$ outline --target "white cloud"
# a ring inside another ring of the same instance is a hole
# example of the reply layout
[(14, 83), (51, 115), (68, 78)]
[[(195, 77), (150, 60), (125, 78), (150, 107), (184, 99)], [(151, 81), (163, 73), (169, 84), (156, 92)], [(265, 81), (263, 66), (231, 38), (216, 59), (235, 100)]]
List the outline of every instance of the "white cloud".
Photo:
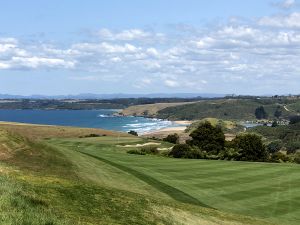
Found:
[[(205, 88), (219, 87), (220, 83), (233, 83), (239, 87), (243, 85), (256, 85), (289, 79), (299, 81), (300, 67), (299, 57), (300, 53), (300, 13), (292, 13), (287, 15), (265, 17), (250, 23), (230, 23), (206, 29), (190, 29), (187, 35), (183, 34), (181, 30), (163, 34), (164, 42), (156, 41), (157, 32), (133, 29), (117, 32), (105, 29), (100, 31), (102, 39), (74, 43), (63, 48), (57, 45), (44, 43), (32, 45), (25, 44), (13, 38), (0, 38), (0, 70), (27, 69), (35, 70), (44, 69), (76, 70), (87, 74), (73, 79), (85, 81), (108, 80), (115, 82), (121, 82), (140, 89), (162, 87), (168, 87), (183, 90), (201, 90)], [(149, 41), (153, 36), (155, 41)]]
[(180, 85), (177, 81), (173, 80), (165, 80), (164, 82), (167, 87), (176, 88), (174, 87), (179, 87)]
[(299, 12), (295, 12), (288, 15), (281, 16), (265, 17), (261, 18), (259, 21), (259, 25), (266, 26), (282, 28), (300, 28), (300, 14)]
[(39, 67), (55, 68), (56, 67), (68, 68), (72, 68), (75, 66), (75, 62), (67, 61), (66, 61), (62, 59), (49, 58), (35, 57), (12, 57), (12, 59), (10, 62), (11, 64), (16, 66), (18, 67), (31, 68), (35, 69)]
[(146, 41), (151, 39), (154, 40), (162, 39), (164, 38), (164, 34), (160, 33), (156, 33), (151, 31), (147, 31), (139, 29), (133, 29), (123, 30), (118, 32), (114, 32), (106, 28), (102, 29), (100, 29), (96, 34), (100, 39), (110, 41)]
[(274, 2), (273, 5), (282, 9), (289, 9), (295, 6), (296, 6), (297, 2), (296, 4), (296, 0), (282, 0), (284, 1)]

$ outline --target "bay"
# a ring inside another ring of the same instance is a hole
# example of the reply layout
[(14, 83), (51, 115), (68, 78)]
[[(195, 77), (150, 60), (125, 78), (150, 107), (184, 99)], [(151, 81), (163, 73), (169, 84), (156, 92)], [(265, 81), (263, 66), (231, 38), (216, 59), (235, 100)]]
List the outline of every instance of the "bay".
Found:
[(141, 134), (165, 128), (170, 127), (179, 126), (172, 122), (164, 120), (148, 118), (138, 117), (118, 117), (113, 115), (117, 110), (110, 110), (104, 109), (106, 110), (0, 110), (0, 121), (19, 122), (24, 123), (41, 124), (50, 125), (73, 126), (77, 127), (98, 128), (109, 130), (128, 132), (130, 130), (134, 130)]

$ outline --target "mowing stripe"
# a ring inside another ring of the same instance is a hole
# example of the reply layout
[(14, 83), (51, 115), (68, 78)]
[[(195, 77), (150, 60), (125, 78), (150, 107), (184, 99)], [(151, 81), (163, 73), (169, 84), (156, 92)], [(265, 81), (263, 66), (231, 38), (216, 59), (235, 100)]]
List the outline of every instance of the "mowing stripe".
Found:
[(208, 208), (213, 208), (201, 202), (197, 199), (191, 196), (186, 193), (175, 188), (160, 181), (159, 181), (152, 177), (146, 175), (140, 172), (130, 168), (113, 162), (103, 158), (87, 153), (80, 151), (79, 152), (81, 153), (99, 160), (111, 165), (117, 168), (133, 175), (139, 179), (154, 187), (158, 190), (168, 195), (175, 200), (181, 202), (190, 204), (197, 205)]

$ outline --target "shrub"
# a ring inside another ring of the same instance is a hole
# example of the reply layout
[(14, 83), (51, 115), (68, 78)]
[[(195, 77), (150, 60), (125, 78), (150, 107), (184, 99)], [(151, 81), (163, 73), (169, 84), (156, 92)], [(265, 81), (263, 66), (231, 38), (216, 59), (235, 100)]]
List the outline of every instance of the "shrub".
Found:
[(135, 131), (132, 130), (127, 133), (135, 136), (138, 136), (138, 133)]
[(277, 127), (278, 126), (278, 122), (275, 120), (274, 120), (271, 126), (272, 127)]
[(289, 157), (284, 154), (280, 152), (277, 152), (273, 154), (272, 153), (270, 161), (273, 162), (287, 162), (289, 161)]
[(144, 146), (141, 148), (141, 152), (145, 154), (158, 154), (159, 152), (156, 146)]
[(259, 119), (267, 119), (268, 117), (267, 112), (266, 114), (265, 110), (263, 106), (259, 106), (261, 107), (256, 108), (255, 113), (256, 118)]
[(279, 151), (280, 151), (280, 150), (283, 146), (282, 142), (280, 141), (274, 141), (272, 142), (267, 145), (267, 149), (269, 153), (275, 153)]
[(292, 154), (296, 152), (296, 151), (300, 149), (300, 142), (298, 141), (296, 142), (291, 142), (287, 143), (286, 147), (287, 151), (288, 154)]
[(169, 154), (169, 156), (171, 156), (175, 158), (184, 158), (197, 159), (202, 158), (202, 154), (201, 154), (200, 150), (196, 149), (192, 149), (188, 144), (176, 144), (172, 149)]
[(163, 141), (175, 144), (178, 144), (179, 142), (179, 136), (176, 132), (175, 134), (171, 134), (169, 135), (165, 138), (163, 138)]
[(205, 123), (200, 124), (198, 128), (193, 131), (190, 135), (192, 138), (192, 140), (187, 141), (187, 145), (188, 144), (192, 146), (196, 146), (203, 151), (205, 151), (212, 154), (217, 154), (222, 150), (224, 149), (225, 143), (225, 136), (221, 128), (222, 127), (217, 126), (215, 127), (211, 125), (212, 124), (206, 121)]
[(238, 151), (239, 155), (237, 159), (237, 160), (246, 161), (266, 161), (268, 157), (268, 153), (263, 143), (261, 138), (257, 135), (253, 134), (243, 134), (245, 135), (240, 135), (236, 137), (233, 141), (235, 147)]
[(133, 150), (128, 150), (127, 153), (130, 154), (144, 155), (147, 153), (142, 152), (139, 150), (135, 150), (137, 149)]
[[(81, 136), (79, 138), (100, 137), (101, 135), (98, 134), (88, 134), (88, 135)], [(103, 135), (102, 135), (103, 136)]]
[(300, 122), (300, 116), (294, 116), (290, 117), (290, 124), (295, 124)]
[(236, 160), (234, 159), (238, 158), (239, 154), (237, 149), (233, 148), (226, 148), (223, 150), (218, 154), (219, 158), (219, 159), (224, 160)]
[(299, 152), (295, 154), (294, 161), (295, 163), (300, 164), (300, 153)]

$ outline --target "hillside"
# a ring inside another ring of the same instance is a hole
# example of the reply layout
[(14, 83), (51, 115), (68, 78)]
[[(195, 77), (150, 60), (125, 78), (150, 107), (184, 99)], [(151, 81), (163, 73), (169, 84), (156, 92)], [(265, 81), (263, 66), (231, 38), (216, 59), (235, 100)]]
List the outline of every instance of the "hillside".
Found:
[[(22, 124), (1, 124), (0, 129), (0, 149), (2, 156), (0, 163), (0, 190), (2, 194), (0, 201), (0, 220), (2, 224), (31, 224), (35, 225), (48, 224), (297, 224), (300, 209), (298, 193), (300, 166), (290, 164), (275, 164), (175, 159), (156, 156), (129, 155), (125, 152), (129, 149), (136, 149), (135, 144), (149, 143), (147, 139), (125, 135), (121, 136), (117, 133), (111, 132), (99, 137), (78, 138), (84, 134), (96, 133), (95, 129), (84, 129), (61, 127), (41, 126)], [(165, 143), (156, 142), (164, 147)], [(133, 147), (124, 148), (125, 144)], [(106, 132), (100, 130), (99, 134)]]
[(276, 110), (281, 112), (280, 118), (285, 118), (294, 113), (286, 110), (284, 103), (278, 100), (268, 99), (222, 99), (220, 100), (209, 100), (201, 101), (192, 104), (169, 107), (162, 109), (157, 112), (157, 117), (165, 119), (176, 120), (197, 120), (206, 118), (210, 117), (227, 120), (256, 120), (255, 113), (256, 108), (263, 106), (270, 120), (275, 118), (274, 114)]
[(131, 106), (122, 110), (119, 114), (125, 116), (137, 116), (156, 117), (158, 113), (158, 112), (162, 110), (170, 107), (174, 107), (179, 106), (191, 104), (196, 103), (194, 102), (180, 102), (178, 103), (161, 103), (151, 104), (139, 105)]

